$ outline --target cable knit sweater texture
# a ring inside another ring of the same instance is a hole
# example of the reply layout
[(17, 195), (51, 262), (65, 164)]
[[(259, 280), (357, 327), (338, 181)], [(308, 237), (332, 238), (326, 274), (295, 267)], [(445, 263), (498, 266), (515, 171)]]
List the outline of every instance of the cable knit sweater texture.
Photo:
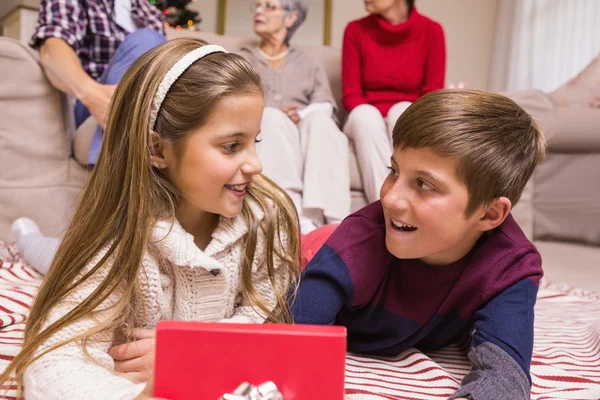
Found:
[[(233, 219), (222, 218), (209, 244), (203, 252), (195, 245), (193, 236), (186, 232), (177, 221), (161, 221), (153, 228), (150, 247), (144, 256), (139, 277), (143, 294), (142, 301), (134, 306), (136, 311), (145, 316), (143, 327), (152, 328), (159, 320), (213, 321), (251, 323), (262, 323), (266, 318), (243, 299), (241, 293), (241, 261), (243, 254), (242, 239), (248, 228), (243, 218), (239, 216)], [(84, 356), (80, 340), (58, 348), (43, 356), (26, 369), (24, 376), (24, 396), (29, 400), (43, 399), (80, 400), (111, 399), (118, 400), (134, 399), (143, 389), (145, 384), (137, 384), (112, 372), (115, 364), (107, 352), (114, 342), (114, 333), (106, 332), (92, 337), (88, 342), (87, 350), (97, 363)], [(255, 259), (253, 263), (253, 276), (256, 290), (274, 309), (276, 301), (267, 271), (264, 252), (264, 236), (259, 233)], [(63, 316), (94, 291), (108, 272), (108, 267), (102, 269), (52, 311), (46, 326)], [(37, 352), (85, 332), (107, 318), (109, 311), (101, 311), (93, 316), (80, 320), (63, 329), (44, 343)], [(104, 309), (116, 303), (121, 295), (117, 289), (98, 309)], [(257, 205), (248, 202), (257, 218), (262, 219), (264, 214)], [(89, 269), (107, 252), (105, 248), (91, 261)], [(276, 280), (283, 287), (287, 283), (280, 273)]]

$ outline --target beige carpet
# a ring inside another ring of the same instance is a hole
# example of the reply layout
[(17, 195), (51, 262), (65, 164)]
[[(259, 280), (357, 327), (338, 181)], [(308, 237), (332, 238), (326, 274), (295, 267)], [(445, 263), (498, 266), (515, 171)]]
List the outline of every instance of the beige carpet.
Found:
[(600, 293), (600, 247), (582, 246), (582, 245), (552, 242), (538, 242), (534, 242), (542, 256), (543, 266), (545, 277), (550, 281), (554, 283), (565, 283), (571, 286), (594, 291)]

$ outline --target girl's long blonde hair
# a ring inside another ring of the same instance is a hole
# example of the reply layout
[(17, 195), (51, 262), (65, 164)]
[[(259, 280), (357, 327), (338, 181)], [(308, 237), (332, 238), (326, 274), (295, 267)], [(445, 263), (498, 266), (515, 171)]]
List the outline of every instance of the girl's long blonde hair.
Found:
[[(150, 113), (153, 97), (162, 79), (175, 62), (187, 53), (207, 43), (191, 39), (176, 39), (163, 44), (147, 52), (134, 62), (123, 77), (114, 94), (109, 112), (103, 145), (98, 162), (85, 189), (79, 206), (58, 250), (48, 274), (37, 295), (27, 321), (23, 348), (0, 376), (0, 385), (4, 384), (15, 374), (21, 394), (23, 372), (33, 362), (47, 352), (73, 341), (81, 340), (84, 347), (89, 337), (100, 332), (115, 331), (141, 320), (139, 316), (133, 315), (131, 305), (139, 299), (139, 277), (143, 256), (148, 247), (150, 234), (155, 220), (162, 218), (174, 218), (179, 201), (178, 192), (161, 171), (152, 167), (150, 160)], [(292, 322), (287, 300), (289, 288), (281, 288), (275, 277), (275, 263), (287, 282), (297, 282), (300, 270), (298, 218), (291, 199), (266, 177), (258, 175), (248, 187), (247, 196), (261, 206), (266, 216), (259, 222), (245, 202), (242, 213), (250, 228), (244, 239), (244, 256), (241, 262), (243, 296), (273, 321)], [(206, 122), (217, 102), (224, 97), (250, 93), (262, 94), (260, 76), (242, 57), (229, 53), (214, 53), (197, 61), (184, 72), (172, 86), (161, 107), (154, 131), (165, 140), (176, 144), (189, 132)], [(51, 347), (36, 355), (36, 350), (50, 337), (74, 322), (92, 315), (118, 287), (124, 294), (111, 310), (111, 318), (80, 336)], [(259, 234), (266, 238), (266, 264), (278, 305), (273, 311), (255, 291), (252, 278), (252, 266)], [(84, 282), (101, 269), (106, 269), (106, 276), (101, 283), (86, 299), (57, 321), (44, 327), (52, 309), (80, 287)], [(107, 253), (94, 265), (88, 265), (101, 250), (107, 248)]]

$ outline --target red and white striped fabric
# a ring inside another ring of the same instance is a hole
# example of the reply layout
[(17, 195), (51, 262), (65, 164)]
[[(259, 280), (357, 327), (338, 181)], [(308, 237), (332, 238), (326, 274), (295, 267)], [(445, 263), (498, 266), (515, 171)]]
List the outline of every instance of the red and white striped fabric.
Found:
[[(535, 339), (531, 372), (533, 384), (531, 397), (538, 400), (557, 399), (600, 399), (600, 294), (588, 292), (542, 281), (536, 305)], [(470, 371), (470, 363), (466, 355), (470, 343), (463, 343), (425, 354), (413, 349), (408, 350), (393, 358), (377, 358), (349, 355), (346, 364), (346, 391), (351, 399), (445, 399), (458, 388), (462, 379)]]
[[(532, 398), (537, 400), (558, 399), (600, 399), (600, 295), (542, 281), (536, 306), (535, 343), (531, 372), (533, 381)], [(412, 348), (392, 358), (375, 358), (348, 354), (346, 369), (346, 394), (352, 400), (382, 399), (445, 399), (459, 387), (461, 379), (471, 368), (467, 357), (468, 343), (463, 343), (425, 354)], [(23, 263), (14, 246), (0, 241), (0, 371), (17, 353), (22, 342), (24, 323), (34, 295), (41, 281), (41, 276)], [(0, 398), (10, 399), (15, 397), (15, 387), (11, 386), (6, 394), (0, 391)]]

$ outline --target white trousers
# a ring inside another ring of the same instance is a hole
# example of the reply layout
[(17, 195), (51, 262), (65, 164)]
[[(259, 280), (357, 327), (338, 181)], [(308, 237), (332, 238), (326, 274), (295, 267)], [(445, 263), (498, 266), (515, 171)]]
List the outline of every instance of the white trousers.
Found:
[(390, 158), (392, 154), (392, 134), (394, 126), (399, 116), (410, 106), (411, 102), (399, 102), (390, 109), (388, 115), (384, 118), (378, 109), (371, 105), (363, 104), (353, 109), (350, 113), (344, 127), (344, 132), (354, 143), (358, 165), (361, 175), (365, 194), (369, 203), (379, 200), (380, 189), (389, 172), (387, 168), (390, 164)]
[(257, 144), (257, 152), (263, 166), (263, 174), (271, 179), (286, 191), (294, 201), (300, 215), (310, 219), (319, 226), (328, 221), (338, 221), (350, 214), (350, 187), (348, 149), (348, 139), (340, 130), (333, 119), (323, 113), (316, 112), (306, 115), (297, 126), (287, 115), (277, 108), (266, 107), (264, 111), (259, 138), (263, 140)]

